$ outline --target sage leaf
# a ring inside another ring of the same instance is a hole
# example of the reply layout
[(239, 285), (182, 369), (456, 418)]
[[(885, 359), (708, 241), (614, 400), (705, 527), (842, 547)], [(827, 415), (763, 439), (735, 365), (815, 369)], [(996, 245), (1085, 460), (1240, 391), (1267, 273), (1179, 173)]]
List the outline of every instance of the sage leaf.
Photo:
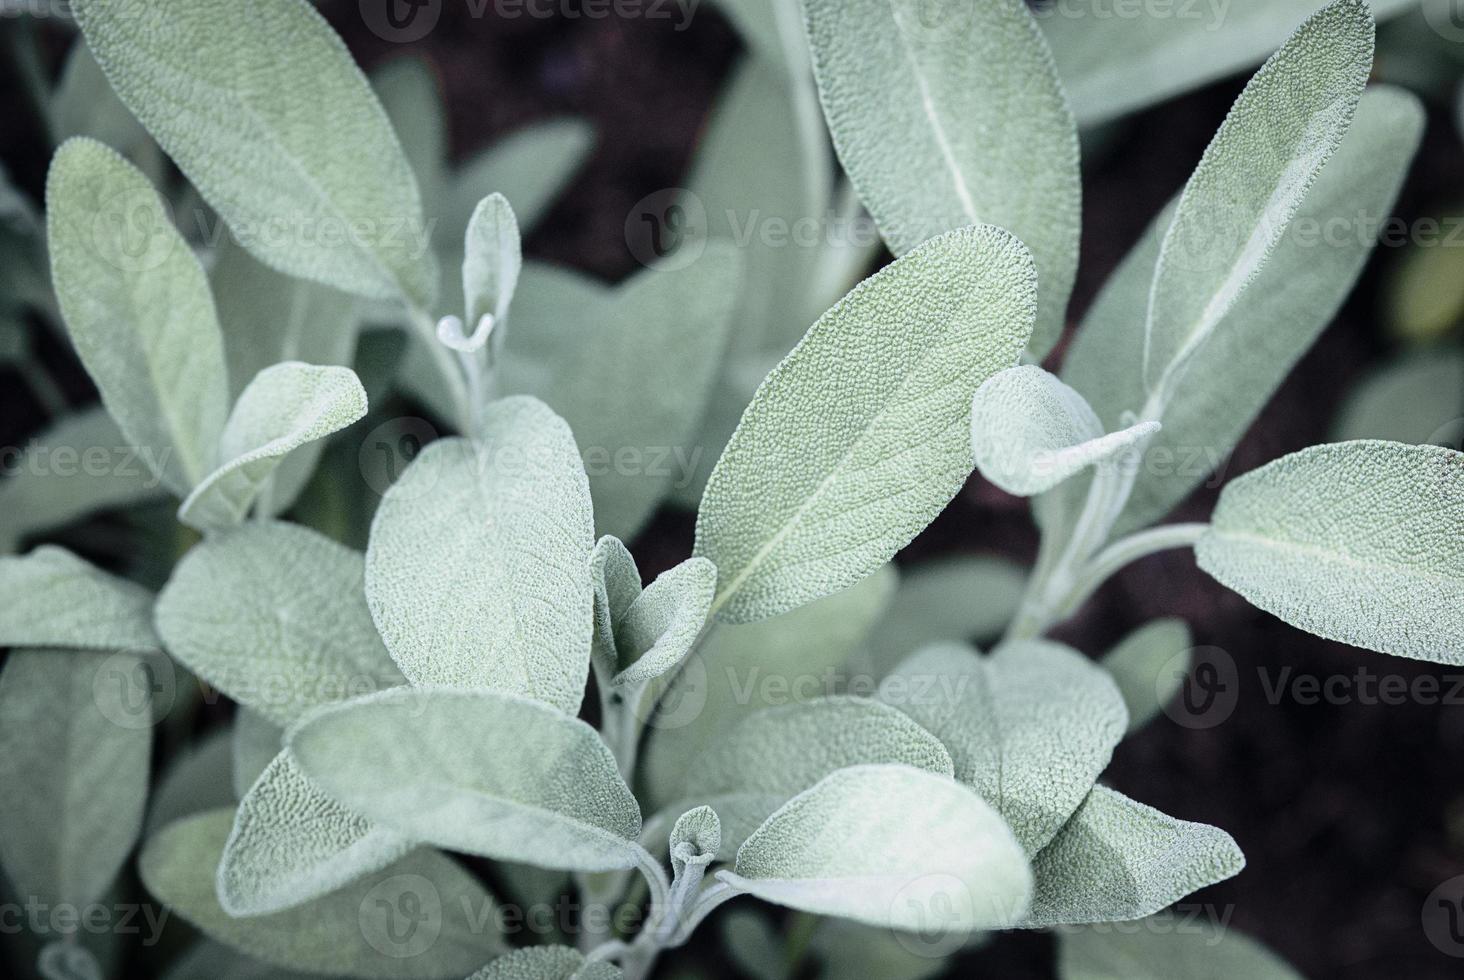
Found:
[(0, 646), (146, 651), (162, 648), (152, 625), (153, 596), (146, 589), (100, 570), (62, 548), (47, 545), (38, 548), (23, 557), (0, 557), (0, 591), (7, 599), (0, 611)]
[(504, 196), (496, 193), (484, 198), (474, 210), (466, 233), (463, 272), (466, 320), (469, 327), (475, 327), (485, 315), (491, 315), (501, 330), (514, 294), (522, 265), (519, 227), (514, 212)]
[[(215, 891), (215, 872), (233, 817), (232, 809), (201, 813), (170, 825), (146, 842), (139, 860), (140, 874), (150, 893), (211, 939), (279, 968), (333, 976), (406, 980), (433, 980), (466, 973), (507, 949), (500, 935), (481, 924), (493, 921), (493, 899), (451, 859), (424, 848), (340, 891), (294, 909), (268, 916), (235, 919), (219, 905)], [(418, 929), (403, 929), (403, 911), (412, 910)]]
[(503, 383), (507, 391), (539, 396), (568, 422), (585, 456), (598, 531), (629, 540), (648, 520), (661, 500), (680, 482), (690, 479), (697, 460), (692, 444), (709, 399), (720, 356), (726, 346), (741, 279), (741, 256), (731, 244), (711, 241), (697, 260), (684, 267), (652, 266), (611, 290), (574, 273), (530, 264), (520, 282), (512, 329), (504, 341)]
[[(1322, 229), (1354, 228), (1357, 214), (1389, 214), (1422, 134), (1424, 115), (1417, 98), (1400, 89), (1379, 85), (1364, 93), (1350, 131), (1311, 187), (1288, 231), (1235, 306), (1193, 356), (1178, 394), (1161, 413), (1164, 429), (1152, 438), (1132, 494), (1113, 531), (1122, 536), (1161, 519), (1213, 471), (1223, 468), (1232, 449), (1283, 380), (1341, 306), (1373, 248), (1379, 231), (1359, 229), (1338, 240), (1323, 237)], [(1086, 396), (1108, 428), (1120, 425), (1125, 412), (1139, 412), (1148, 397), (1143, 383), (1143, 323), (1155, 264), (1169, 216), (1161, 215), (1116, 272), (1083, 322), (1064, 366), (1063, 379)], [(1076, 520), (1089, 481), (1075, 478), (1039, 500), (1038, 517), (1056, 540), (1066, 537), (1060, 526)]]
[[(949, 959), (941, 954), (951, 945), (948, 938), (929, 926), (915, 933), (868, 929), (846, 920), (828, 919), (820, 922), (809, 944), (810, 951), (823, 965), (825, 978), (860, 976), (879, 977), (883, 980), (927, 980), (944, 975), (950, 967)], [(978, 935), (967, 946), (980, 942)]]
[(1464, 351), (1443, 349), (1421, 352), (1393, 362), (1374, 372), (1349, 394), (1334, 428), (1335, 441), (1375, 439), (1415, 444), (1451, 445), (1457, 449), (1464, 441)]
[(904, 569), (889, 609), (872, 630), (861, 654), (850, 662), (851, 675), (863, 673), (876, 680), (886, 675), (912, 652), (937, 642), (983, 641), (997, 636), (1015, 615), (1024, 592), (1027, 570), (1013, 561), (992, 556), (961, 556), (933, 560)]
[(587, 961), (577, 950), (562, 946), (544, 946), (514, 950), (472, 974), (467, 980), (618, 980), (624, 975), (614, 965), (602, 960)]
[(178, 958), (163, 976), (163, 980), (306, 980), (319, 975), (282, 969), (249, 957), (224, 944), (205, 938), (196, 942)]
[(598, 541), (590, 557), (595, 590), (596, 664), (601, 681), (615, 688), (647, 682), (676, 668), (691, 649), (705, 625), (716, 584), (716, 568), (706, 559), (692, 558), (666, 571), (644, 590), (633, 558), (620, 540), (609, 536)]
[(133, 445), (148, 448), (142, 459), (181, 497), (208, 473), (227, 412), (227, 377), (217, 316), (203, 269), (166, 215), (163, 202), (140, 172), (109, 148), (87, 139), (73, 139), (61, 147), (53, 159), (47, 185), (47, 217), (53, 281), (66, 325), (83, 364), (101, 392), (102, 401)]
[(162, 153), (134, 116), (119, 100), (83, 40), (78, 39), (71, 47), (55, 91), (51, 108), (53, 136), (58, 143), (77, 136), (89, 137), (116, 149), (154, 180), (161, 178)]
[(253, 522), (204, 541), (182, 559), (157, 601), (155, 621), (167, 650), (198, 676), (276, 724), (285, 727), (311, 707), (402, 683), (402, 678), (377, 635), (364, 599), (362, 556), (298, 524)]
[(589, 490), (573, 435), (565, 422), (533, 398), (517, 397), (494, 402), (485, 411), (481, 444), (461, 439), (441, 440), (425, 448), (383, 498), (374, 521), (366, 561), (366, 594), (373, 618), (395, 662), (413, 683), (488, 688), (532, 696), (572, 714), (579, 710), (589, 666), (593, 597), (588, 558), (594, 539)]
[(930, 241), (865, 281), (824, 315), (760, 387), (712, 475), (698, 514), (695, 553), (713, 560), (722, 576), (714, 611), (728, 623), (747, 623), (776, 615), (855, 583), (889, 560), (946, 506), (973, 469), (968, 431), (971, 395), (984, 379), (1015, 362), (1026, 341), (1033, 315), (1034, 273), (1023, 245), (1002, 230), (982, 225), (954, 231)]
[(150, 688), (139, 680), (140, 661), (128, 654), (73, 653), (24, 649), (11, 652), (0, 675), (0, 783), (8, 788), (0, 797), (0, 862), (18, 895), (81, 908), (101, 899), (122, 866), (141, 830), (147, 793), (151, 739)]
[(232, 778), (236, 799), (242, 799), (258, 778), (280, 753), (283, 746), (283, 730), (263, 715), (241, 704), (236, 711), (231, 737), (231, 754)]
[(834, 693), (829, 687), (848, 657), (854, 652), (889, 603), (898, 577), (890, 566), (858, 584), (793, 611), (759, 623), (739, 626), (719, 625), (709, 632), (701, 649), (686, 659), (681, 672), (654, 685), (659, 704), (650, 718), (642, 774), (646, 798), (658, 809), (678, 801), (682, 783), (704, 753), (710, 751), (733, 726), (759, 709)]
[[(1191, 16), (1114, 17), (1104, 0), (1064, 0), (1064, 4), (1039, 7), (1036, 14), (1053, 52), (1059, 74), (1080, 125), (1093, 126), (1175, 96), (1258, 64), (1285, 41), (1299, 23), (1325, 5), (1323, 0), (1227, 0), (1223, 3), (1197, 4), (1190, 8)], [(1369, 0), (1374, 16), (1380, 21), (1417, 6), (1419, 0)]]
[(272, 474), (292, 451), (347, 427), (367, 414), (367, 394), (353, 371), (345, 367), (314, 366), (290, 361), (263, 370), (240, 395), (220, 437), (219, 456), (227, 461), (197, 486), (180, 507), (179, 520), (202, 531), (227, 528), (242, 521), (260, 495), (266, 493)]
[[(441, 203), (448, 179), (448, 139), (446, 109), (434, 70), (425, 58), (410, 54), (392, 59), (371, 74), (369, 79), (417, 181), (424, 210), (429, 215)], [(467, 203), (459, 221), (465, 221), (476, 200)]]
[(1153, 621), (1129, 634), (1102, 658), (1101, 663), (1113, 679), (1123, 699), (1128, 715), (1128, 732), (1132, 733), (1147, 724), (1180, 692), (1189, 669), (1192, 639), (1187, 623), (1177, 618), (1166, 618)]
[(1286, 456), (1230, 482), (1222, 493), (1208, 529), (1195, 547), (1200, 568), (1262, 609), (1319, 636), (1394, 655), (1451, 664), (1463, 663), (1464, 610), (1457, 601), (1464, 578), (1464, 454), (1450, 449), (1373, 441), (1320, 445)]
[(1219, 927), (1202, 919), (1181, 922), (1181, 916), (1162, 912), (1127, 929), (1095, 928), (1064, 929), (1058, 933), (1057, 974), (1060, 980), (1181, 980), (1205, 977), (1244, 977), (1256, 980), (1301, 980), (1301, 975), (1265, 947), (1233, 929)]
[(1038, 854), (1033, 864), (1037, 885), (1030, 912), (1021, 924), (1023, 928), (1045, 928), (1057, 925), (1132, 920), (1151, 915), (1199, 889), (1237, 874), (1246, 861), (1231, 837), (1215, 827), (1178, 820), (1098, 784), (1053, 841)]
[(218, 896), (221, 907), (232, 916), (256, 916), (286, 910), (327, 894), (402, 858), (414, 846), (408, 839), (364, 819), (327, 797), (302, 771), (289, 749), (279, 753), (244, 795), (219, 861)]
[(722, 833), (721, 822), (715, 810), (707, 806), (699, 806), (683, 813), (676, 821), (670, 834), (669, 849), (674, 875), (677, 880), (685, 880), (690, 866), (696, 876), (717, 858), (722, 845)]
[(175, 755), (163, 771), (148, 799), (143, 834), (146, 838), (173, 821), (203, 811), (232, 805), (237, 801), (233, 791), (231, 768), (232, 738), (228, 729), (219, 729)]
[[(146, 447), (133, 446), (104, 408), (98, 405), (66, 415), (33, 437), (9, 467), (10, 471), (0, 482), (0, 553), (15, 552), (30, 535), (54, 530), (99, 511), (131, 505), (166, 496), (168, 492), (152, 469), (140, 461), (138, 453)], [(45, 460), (58, 451), (74, 452), (83, 465), (59, 472)]]
[(1364, 0), (1335, 0), (1303, 24), (1250, 81), (1227, 116), (1182, 193), (1161, 247), (1155, 271), (1146, 325), (1144, 379), (1151, 395), (1177, 379), (1191, 353), (1209, 337), (1254, 279), (1279, 242), (1317, 176), (1337, 148), (1350, 125), (1372, 64), (1374, 23)]
[(814, 68), (828, 123), (841, 162), (894, 254), (903, 255), (930, 238), (962, 226), (985, 223), (1007, 228), (1031, 249), (1040, 285), (1031, 348), (1036, 359), (1045, 355), (1059, 338), (1077, 264), (1081, 197), (1076, 126), (1047, 45), (1028, 8), (1019, 0), (808, 0), (805, 9)]
[(1032, 875), (1022, 849), (1000, 817), (976, 793), (947, 778), (905, 766), (881, 765), (840, 769), (778, 809), (739, 849), (734, 872), (720, 871), (717, 876), (735, 889), (774, 903), (808, 912), (844, 917), (873, 926), (908, 929), (927, 928), (930, 909), (943, 909), (943, 923), (952, 933), (1010, 925), (1024, 913), (1032, 893)]
[(1042, 493), (1088, 467), (1103, 465), (1124, 452), (1141, 445), (1161, 428), (1157, 421), (1140, 422), (1108, 435), (1093, 409), (1080, 394), (1040, 367), (1026, 364), (1000, 372), (983, 383), (973, 398), (971, 429), (975, 462), (982, 475), (1008, 493), (1026, 497)]
[[(288, 744), (307, 776), (341, 804), (405, 836), (457, 851), (548, 868), (594, 872), (635, 866), (641, 822), (638, 804), (620, 777), (613, 755), (593, 728), (547, 704), (503, 692), (404, 688), (317, 710), (288, 735)], [(539, 760), (532, 766), (523, 766), (523, 758)]]
[(722, 819), (721, 838), (724, 859), (730, 859), (742, 842), (781, 805), (835, 771), (854, 765), (901, 764), (949, 777), (955, 772), (950, 754), (941, 742), (900, 710), (863, 698), (833, 697), (765, 709), (745, 718), (702, 754), (688, 774), (682, 790), (686, 804), (709, 803)]
[(1121, 695), (1107, 674), (1084, 656), (1059, 644), (1041, 640), (1006, 644), (987, 657), (959, 645), (932, 646), (908, 659), (881, 684), (880, 698), (895, 705), (946, 744), (955, 763), (955, 779), (974, 788), (1000, 812), (1029, 854), (1036, 854), (1053, 838), (1091, 789), (1125, 731), (1127, 719)]
[[(259, 0), (246, 8), (226, 0), (84, 0), (74, 6), (79, 26), (117, 93), (252, 254), (273, 268), (369, 298), (392, 299), (401, 296), (423, 309), (432, 306), (438, 281), (416, 181), (383, 109), (344, 45), (313, 6), (293, 0)], [(291, 234), (269, 234), (268, 228), (295, 229)]]
[(469, 161), (451, 177), (441, 227), (443, 241), (462, 241), (469, 217), (478, 202), (491, 193), (501, 193), (512, 205), (521, 227), (527, 230), (535, 226), (584, 162), (594, 144), (594, 132), (586, 121), (569, 118), (559, 118), (536, 123), (511, 133)]

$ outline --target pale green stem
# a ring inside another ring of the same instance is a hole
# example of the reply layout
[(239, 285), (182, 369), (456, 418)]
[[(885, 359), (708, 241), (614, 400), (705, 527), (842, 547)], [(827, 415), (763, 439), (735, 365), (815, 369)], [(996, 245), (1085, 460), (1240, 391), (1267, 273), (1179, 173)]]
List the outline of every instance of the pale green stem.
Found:
[(1185, 523), (1157, 527), (1128, 536), (1110, 545), (1089, 562), (1065, 598), (1056, 607), (1053, 621), (1058, 622), (1073, 614), (1107, 579), (1132, 562), (1160, 551), (1193, 546), (1208, 528), (1206, 523)]
[(464, 434), (474, 434), (476, 425), (476, 411), (468, 387), (468, 381), (454, 354), (439, 341), (436, 332), (436, 325), (428, 313), (418, 307), (412, 306), (407, 309), (411, 323), (426, 345), (449, 392), (457, 417), (453, 420)]

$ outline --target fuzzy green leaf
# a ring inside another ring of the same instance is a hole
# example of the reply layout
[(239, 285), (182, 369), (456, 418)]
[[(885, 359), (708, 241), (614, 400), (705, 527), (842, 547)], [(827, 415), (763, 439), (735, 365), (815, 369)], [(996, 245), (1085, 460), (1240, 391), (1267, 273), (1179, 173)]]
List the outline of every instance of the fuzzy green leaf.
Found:
[(363, 557), (315, 532), (293, 524), (254, 522), (203, 542), (186, 555), (158, 598), (155, 623), (168, 651), (198, 676), (279, 725), (286, 726), (311, 707), (402, 683), (402, 678), (378, 637), (363, 597)]
[(698, 758), (682, 789), (686, 804), (709, 803), (721, 817), (723, 857), (727, 859), (768, 816), (797, 794), (809, 788), (834, 771), (854, 765), (901, 764), (949, 777), (955, 772), (950, 754), (937, 738), (896, 708), (860, 698), (833, 697), (765, 709), (747, 717)]
[[(1164, 427), (1150, 442), (1131, 497), (1117, 522), (1115, 534), (1129, 533), (1162, 518), (1214, 470), (1224, 466), (1228, 454), (1287, 375), (1341, 306), (1372, 250), (1381, 226), (1358, 225), (1358, 215), (1389, 215), (1423, 129), (1423, 111), (1417, 99), (1403, 90), (1380, 85), (1364, 93), (1350, 131), (1308, 192), (1299, 212), (1268, 262), (1204, 345), (1195, 351), (1183, 386), (1160, 416)], [(1140, 412), (1148, 396), (1143, 381), (1143, 321), (1160, 244), (1170, 219), (1167, 213), (1159, 218), (1110, 280), (1077, 333), (1062, 378), (1087, 397), (1107, 427), (1120, 426), (1126, 412)], [(1069, 523), (1076, 519), (1088, 481), (1074, 479), (1040, 500), (1038, 512), (1046, 530), (1062, 538), (1057, 515)]]
[(144, 651), (162, 648), (152, 625), (153, 596), (146, 589), (100, 570), (62, 548), (43, 545), (23, 557), (0, 557), (0, 592), (6, 599), (0, 610), (0, 647), (19, 646)]
[(1372, 63), (1374, 23), (1364, 0), (1336, 0), (1304, 23), (1251, 80), (1231, 110), (1185, 188), (1160, 249), (1151, 292), (1144, 353), (1144, 379), (1151, 395), (1176, 382), (1193, 352), (1207, 340), (1266, 263), (1317, 176), (1337, 148), (1350, 125)]
[[(424, 57), (409, 54), (391, 60), (371, 74), (370, 82), (389, 120), (407, 160), (416, 176), (424, 211), (430, 215), (441, 201), (446, 188), (449, 146), (445, 105), (435, 69)], [(464, 212), (458, 217), (459, 231), (454, 237), (461, 242), (461, 229), (481, 195), (465, 204)]]
[(497, 931), (483, 926), (494, 921), (493, 899), (452, 860), (430, 849), (419, 850), (342, 890), (292, 910), (262, 917), (233, 918), (219, 906), (215, 890), (216, 869), (234, 815), (230, 809), (209, 811), (170, 825), (147, 842), (139, 860), (140, 874), (149, 891), (174, 912), (214, 940), (280, 968), (334, 976), (389, 980), (437, 980), (464, 975), (507, 949)]
[(695, 869), (704, 869), (716, 859), (722, 848), (723, 836), (721, 822), (717, 813), (710, 806), (700, 806), (683, 812), (677, 819), (670, 833), (668, 848), (675, 878), (682, 879), (686, 876), (688, 867)]
[(1288, 622), (1317, 635), (1390, 654), (1450, 664), (1464, 663), (1459, 637), (1464, 634), (1464, 606), (1458, 602), (1464, 580), (1464, 453), (1444, 448), (1371, 441), (1321, 445), (1281, 458), (1228, 484), (1213, 515), (1211, 526), (1195, 547), (1199, 567), (1254, 604)]
[(896, 705), (945, 743), (955, 762), (955, 779), (973, 787), (1002, 814), (1029, 853), (1036, 854), (1051, 840), (1089, 792), (1124, 733), (1127, 719), (1121, 695), (1104, 671), (1076, 651), (1044, 640), (1006, 644), (987, 657), (959, 645), (933, 646), (909, 658), (881, 685), (881, 699)]
[(519, 228), (514, 212), (504, 195), (495, 193), (483, 199), (474, 210), (466, 233), (463, 273), (466, 321), (469, 328), (475, 328), (483, 316), (491, 314), (500, 325), (507, 315), (522, 267), (522, 259)]
[(1014, 364), (1030, 333), (1035, 282), (1030, 258), (1020, 243), (1000, 229), (982, 225), (952, 232), (926, 243), (861, 284), (822, 317), (760, 387), (712, 475), (698, 515), (695, 551), (715, 562), (722, 577), (715, 609), (727, 623), (747, 623), (781, 613), (850, 585), (879, 568), (938, 515), (972, 471), (969, 431), (970, 397), (987, 377)]
[(734, 872), (719, 872), (718, 877), (738, 890), (801, 911), (845, 917), (874, 926), (909, 929), (928, 928), (931, 909), (943, 910), (942, 924), (954, 932), (1006, 926), (1022, 917), (1032, 893), (1032, 875), (1021, 847), (996, 812), (974, 792), (947, 778), (904, 766), (875, 765), (841, 769), (781, 807), (740, 847)]
[(366, 592), (372, 615), (396, 663), (413, 683), (490, 688), (535, 697), (573, 714), (579, 710), (589, 666), (593, 597), (588, 558), (593, 542), (590, 496), (574, 438), (565, 422), (535, 399), (520, 397), (493, 402), (485, 413), (482, 444), (452, 438), (429, 445), (384, 496), (374, 521), (366, 561)]
[(440, 228), (444, 242), (462, 240), (469, 217), (477, 203), (488, 194), (501, 193), (511, 204), (522, 228), (532, 230), (583, 163), (594, 143), (594, 132), (587, 123), (578, 119), (562, 118), (536, 123), (518, 130), (497, 142), (463, 166), (453, 178)]
[(201, 530), (221, 530), (242, 522), (260, 495), (265, 493), (274, 472), (292, 451), (337, 432), (366, 415), (367, 395), (352, 369), (341, 367), (319, 367), (291, 361), (265, 369), (246, 388), (235, 405), (220, 438), (219, 457), (227, 462), (200, 483), (179, 508), (179, 521)]
[(245, 6), (223, 0), (80, 0), (73, 8), (86, 40), (116, 91), (250, 251), (271, 267), (363, 296), (388, 300), (401, 294), (421, 307), (431, 306), (437, 283), (416, 181), (379, 102), (343, 44), (312, 5), (294, 0), (256, 0)]
[(88, 139), (73, 139), (61, 147), (53, 161), (47, 183), (48, 235), (55, 288), (70, 335), (105, 404), (133, 445), (149, 448), (144, 461), (160, 465), (164, 483), (181, 496), (208, 474), (226, 417), (228, 384), (219, 325), (203, 268), (165, 214), (164, 205), (144, 176), (111, 149)]
[(458, 851), (550, 868), (593, 872), (632, 867), (636, 862), (641, 821), (638, 804), (620, 777), (612, 753), (591, 727), (541, 702), (499, 692), (404, 688), (321, 709), (289, 734), (288, 743), (307, 776), (344, 805), (408, 837)]
[(59, 143), (76, 136), (89, 137), (116, 149), (155, 180), (162, 171), (162, 153), (131, 112), (121, 103), (83, 40), (77, 38), (68, 54), (51, 106), (54, 139)]
[(236, 799), (242, 799), (258, 778), (280, 753), (283, 746), (283, 729), (258, 712), (242, 705), (236, 711), (231, 737), (231, 756), (232, 778)]
[(670, 569), (642, 591), (639, 572), (631, 554), (617, 538), (606, 537), (597, 542), (590, 559), (595, 592), (595, 666), (601, 682), (616, 687), (642, 683), (664, 675), (681, 663), (706, 623), (716, 583), (716, 568), (706, 559), (692, 558)]
[[(1224, 0), (1165, 8), (1166, 16), (1114, 16), (1116, 8), (1107, 0), (1064, 0), (1061, 4), (1038, 6), (1038, 20), (1052, 48), (1059, 73), (1080, 125), (1095, 125), (1212, 82), (1259, 63), (1284, 42), (1298, 24), (1324, 6), (1325, 0)], [(1418, 5), (1418, 0), (1370, 0), (1372, 11), (1379, 21)]]
[(1092, 792), (1050, 845), (1044, 848), (1032, 865), (1038, 881), (1030, 913), (1021, 924), (1025, 928), (1046, 928), (1054, 925), (1133, 920), (1153, 914), (1197, 890), (1237, 874), (1246, 863), (1232, 837), (1212, 826), (1178, 820), (1099, 785)]
[(202, 811), (235, 804), (237, 800), (232, 783), (232, 738), (229, 729), (217, 729), (173, 756), (162, 773), (148, 799), (143, 834), (146, 838), (173, 821)]
[(1464, 436), (1464, 350), (1431, 349), (1388, 364), (1372, 373), (1348, 395), (1334, 429), (1336, 441), (1375, 439), (1415, 444), (1459, 445)]
[(0, 675), (0, 784), (7, 788), (0, 796), (0, 861), (18, 895), (81, 908), (101, 899), (131, 850), (142, 827), (151, 749), (151, 690), (139, 659), (126, 654), (62, 653), (48, 650), (12, 651)]
[(966, 225), (988, 223), (1008, 229), (1031, 249), (1040, 283), (1032, 351), (1038, 359), (1059, 339), (1077, 264), (1081, 198), (1076, 127), (1046, 42), (1022, 0), (808, 0), (805, 7), (815, 72), (829, 126), (842, 163), (893, 252), (901, 256), (932, 237)]
[(646, 796), (657, 809), (674, 803), (686, 776), (738, 721), (765, 707), (783, 705), (834, 693), (828, 686), (890, 601), (897, 577), (889, 567), (859, 584), (781, 616), (750, 625), (716, 627), (696, 654), (687, 659), (682, 670), (658, 689), (659, 705), (650, 719), (643, 774)]
[(1058, 980), (1206, 980), (1210, 978), (1244, 977), (1248, 980), (1301, 980), (1301, 975), (1265, 947), (1232, 929), (1223, 928), (1202, 920), (1194, 921), (1169, 913), (1162, 913), (1125, 929), (1097, 928), (1066, 929), (1058, 932)]
[(1116, 684), (1123, 698), (1128, 714), (1128, 732), (1132, 733), (1147, 724), (1179, 693), (1188, 672), (1192, 639), (1188, 626), (1183, 620), (1167, 618), (1151, 622), (1131, 633), (1105, 655), (1101, 662)]
[(516, 950), (498, 959), (474, 973), (467, 980), (618, 980), (624, 975), (614, 965), (602, 960), (588, 961), (574, 949), (561, 946), (544, 946)]
[(234, 916), (254, 916), (282, 911), (320, 897), (402, 858), (414, 846), (408, 839), (364, 819), (326, 796), (302, 771), (289, 749), (278, 754), (243, 797), (220, 859), (218, 878), (218, 900), (225, 911)]
[(709, 398), (721, 353), (726, 346), (741, 277), (741, 255), (731, 245), (713, 241), (693, 263), (681, 269), (653, 266), (611, 290), (574, 273), (530, 264), (521, 280), (502, 373), (506, 390), (537, 395), (566, 419), (584, 453), (599, 531), (630, 540), (673, 487), (689, 479), (696, 464), (692, 443)]
[(1093, 409), (1080, 394), (1040, 367), (1028, 364), (1003, 371), (988, 379), (977, 391), (973, 400), (971, 425), (973, 449), (977, 467), (986, 478), (1007, 492), (1024, 497), (1044, 492), (1087, 468), (1107, 464), (1116, 456), (1143, 444), (1161, 428), (1157, 421), (1140, 422), (1107, 435)]

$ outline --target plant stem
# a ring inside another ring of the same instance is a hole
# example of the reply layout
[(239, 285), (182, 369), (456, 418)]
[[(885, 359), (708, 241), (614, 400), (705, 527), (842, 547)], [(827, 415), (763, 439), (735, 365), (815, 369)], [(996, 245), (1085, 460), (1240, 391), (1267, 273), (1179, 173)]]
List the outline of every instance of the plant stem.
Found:
[(468, 389), (468, 381), (454, 354), (437, 339), (436, 326), (429, 315), (419, 307), (409, 306), (408, 313), (411, 323), (425, 345), (438, 369), (443, 381), (447, 385), (457, 418), (454, 420), (462, 434), (473, 434), (475, 430), (475, 408)]
[(1055, 621), (1060, 621), (1075, 612), (1106, 580), (1133, 561), (1161, 551), (1193, 546), (1210, 525), (1203, 523), (1184, 523), (1161, 526), (1133, 534), (1110, 545), (1089, 562), (1063, 601), (1057, 606)]

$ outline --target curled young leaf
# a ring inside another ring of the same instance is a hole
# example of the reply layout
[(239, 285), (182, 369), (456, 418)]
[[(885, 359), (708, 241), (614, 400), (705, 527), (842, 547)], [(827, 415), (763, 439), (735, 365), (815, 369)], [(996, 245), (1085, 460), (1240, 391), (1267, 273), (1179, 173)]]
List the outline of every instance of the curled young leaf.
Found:
[(972, 441), (976, 464), (982, 475), (1002, 489), (1021, 497), (1042, 493), (1088, 467), (1103, 465), (1122, 453), (1142, 444), (1161, 428), (1158, 421), (1140, 422), (1106, 435), (1098, 417), (1083, 397), (1052, 374), (1032, 364), (1003, 370), (986, 381), (974, 395), (971, 422)]
[(715, 567), (708, 560), (694, 557), (668, 570), (642, 591), (638, 568), (624, 544), (609, 535), (597, 542), (590, 559), (595, 591), (595, 652), (598, 681), (615, 688), (644, 683), (671, 672), (680, 664), (705, 626), (717, 579)]
[(1448, 664), (1464, 664), (1464, 605), (1458, 601), (1464, 585), (1464, 453), (1444, 448), (1373, 441), (1359, 441), (1312, 447), (1282, 458), (1227, 484), (1213, 515), (1211, 526), (1195, 547), (1199, 567), (1261, 608), (1298, 627), (1323, 637), (1394, 655)]
[(823, 316), (761, 386), (712, 474), (697, 518), (696, 553), (715, 561), (721, 578), (714, 609), (726, 623), (748, 623), (784, 612), (850, 585), (879, 568), (935, 518), (960, 489), (972, 469), (969, 435), (970, 397), (983, 380), (1015, 362), (1028, 337), (1034, 313), (1035, 275), (1028, 252), (1011, 234), (987, 225), (956, 230), (927, 242), (861, 284)]
[(1099, 784), (1055, 838), (1034, 858), (1033, 867), (1037, 883), (1030, 912), (1021, 923), (1022, 928), (1044, 928), (1056, 925), (1133, 920), (1151, 915), (1199, 889), (1237, 874), (1246, 863), (1232, 837), (1212, 826), (1177, 820)]
[(494, 193), (483, 199), (473, 211), (465, 237), (463, 271), (463, 279), (466, 322), (477, 325), (486, 316), (491, 316), (500, 330), (509, 310), (522, 266), (522, 259), (519, 227), (512, 207), (502, 194)]
[(716, 859), (722, 846), (722, 832), (720, 820), (715, 810), (708, 806), (700, 806), (687, 811), (677, 818), (670, 835), (669, 851), (674, 874), (678, 881), (686, 876), (688, 866), (694, 868), (697, 875)]
[(588, 559), (593, 540), (589, 487), (569, 426), (541, 402), (523, 396), (494, 401), (485, 411), (481, 443), (449, 438), (428, 445), (384, 496), (374, 521), (366, 561), (366, 593), (371, 612), (389, 651), (403, 673), (415, 683), (494, 689), (531, 696), (573, 714), (579, 710), (589, 667), (593, 596)]
[(307, 776), (342, 805), (409, 838), (458, 851), (550, 868), (594, 872), (634, 867), (639, 858), (640, 810), (606, 745), (591, 727), (549, 705), (510, 694), (442, 688), (402, 688), (318, 710), (288, 734), (288, 745)]
[(1025, 914), (1032, 891), (1032, 875), (1022, 848), (998, 814), (973, 791), (945, 777), (905, 766), (877, 765), (840, 769), (777, 810), (739, 849), (734, 872), (718, 872), (718, 877), (738, 891), (802, 911), (848, 918), (869, 925), (901, 929), (928, 929), (931, 909), (942, 909), (941, 925), (953, 933), (1010, 926)]
[(347, 367), (319, 367), (296, 362), (284, 362), (263, 370), (242, 392), (220, 436), (218, 456), (224, 463), (196, 487), (179, 508), (179, 521), (201, 530), (217, 530), (235, 525), (245, 518), (256, 500), (266, 491), (273, 474), (291, 452), (347, 427), (367, 414), (367, 396), (354, 372)]
[(21, 557), (0, 557), (0, 593), (7, 597), (0, 609), (0, 646), (142, 651), (162, 649), (152, 624), (153, 595), (141, 586), (102, 571), (60, 547), (44, 545)]

